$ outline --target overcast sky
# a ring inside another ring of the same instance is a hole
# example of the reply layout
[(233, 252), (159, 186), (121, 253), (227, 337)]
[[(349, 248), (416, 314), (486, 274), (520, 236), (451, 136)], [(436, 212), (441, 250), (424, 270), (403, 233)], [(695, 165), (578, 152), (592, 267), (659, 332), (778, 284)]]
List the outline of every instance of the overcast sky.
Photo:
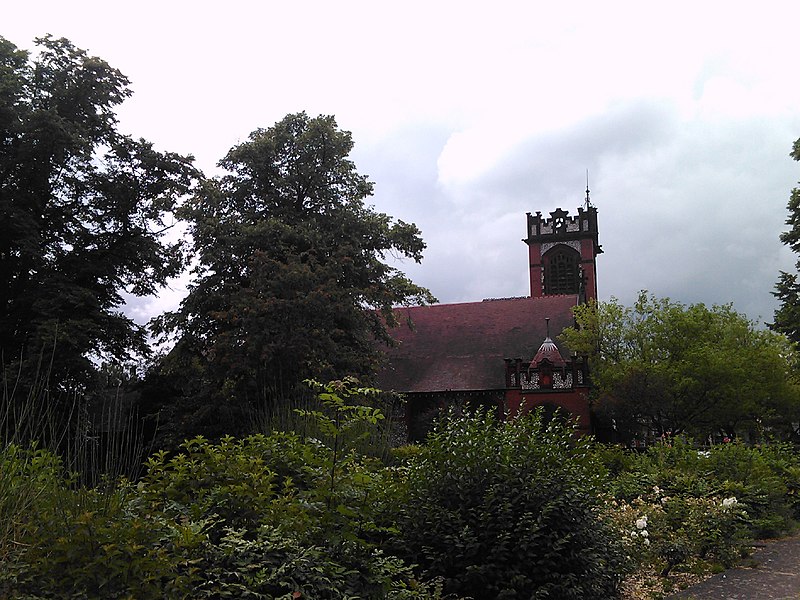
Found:
[[(193, 154), (208, 175), (228, 149), (259, 127), (269, 127), (291, 111), (335, 115), (340, 128), (353, 132), (357, 168), (375, 182), (374, 208), (418, 225), (428, 246), (423, 263), (401, 265), (415, 281), (429, 288), (443, 303), (528, 294), (525, 213), (565, 208), (573, 214), (584, 199), (587, 169), (604, 252), (598, 259), (599, 295), (631, 303), (641, 288), (682, 302), (729, 303), (753, 319), (770, 320), (777, 303), (771, 295), (779, 270), (793, 269), (794, 257), (780, 244), (789, 193), (800, 178), (800, 166), (787, 156), (800, 132), (800, 84), (797, 78), (798, 2), (549, 2), (341, 1), (101, 2), (31, 0), (4, 6), (0, 34), (22, 48), (34, 49), (33, 38), (49, 33), (69, 39), (130, 77), (134, 96), (119, 109), (121, 131), (153, 141), (159, 149)], [(175, 307), (182, 293), (178, 283), (159, 297), (129, 308), (138, 319)]]

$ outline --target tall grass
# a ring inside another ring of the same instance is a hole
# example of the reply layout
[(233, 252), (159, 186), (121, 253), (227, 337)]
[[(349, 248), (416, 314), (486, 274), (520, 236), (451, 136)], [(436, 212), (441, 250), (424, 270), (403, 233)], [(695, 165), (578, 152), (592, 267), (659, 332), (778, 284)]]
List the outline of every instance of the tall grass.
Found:
[(55, 391), (50, 387), (50, 378), (53, 354), (49, 357), (49, 362), (45, 362), (46, 358), (42, 352), (39, 356), (33, 376), (26, 376), (23, 372), (23, 361), (19, 360), (15, 371), (2, 364), (2, 407), (0, 407), (0, 443), (3, 447), (9, 444), (26, 446), (34, 442), (41, 446), (55, 449), (62, 445), (69, 433), (69, 428), (64, 425), (72, 420), (79, 404), (76, 392), (62, 389)]
[(12, 444), (22, 447), (34, 446), (51, 451), (61, 457), (66, 470), (77, 475), (79, 484), (94, 486), (102, 480), (124, 477), (136, 480), (141, 473), (143, 461), (152, 448), (146, 448), (141, 422), (135, 409), (120, 385), (113, 389), (101, 389), (88, 394), (78, 385), (51, 385), (50, 370), (41, 368), (41, 361), (34, 377), (27, 381), (18, 370), (11, 378), (7, 370), (3, 370), (2, 393), (2, 406), (0, 410), (0, 448)]
[(89, 396), (80, 386), (51, 382), (51, 361), (40, 355), (33, 377), (26, 377), (21, 367), (14, 370), (3, 368), (0, 413), (0, 560), (14, 550), (24, 532), (24, 523), (30, 523), (29, 512), (48, 494), (52, 499), (60, 497), (56, 490), (67, 484), (80, 495), (83, 490), (93, 490), (111, 501), (117, 482), (122, 478), (136, 480), (141, 475), (144, 459), (151, 449), (146, 448), (140, 420), (129, 402), (124, 402), (124, 392), (119, 386), (114, 390), (101, 390)]

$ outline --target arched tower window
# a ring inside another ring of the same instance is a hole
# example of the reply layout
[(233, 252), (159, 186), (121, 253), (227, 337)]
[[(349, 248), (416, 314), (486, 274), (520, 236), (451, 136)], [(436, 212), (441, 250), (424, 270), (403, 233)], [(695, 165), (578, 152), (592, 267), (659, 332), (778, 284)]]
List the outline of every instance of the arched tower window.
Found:
[(579, 293), (580, 287), (580, 254), (572, 248), (562, 245), (557, 245), (546, 253), (544, 257), (544, 295), (573, 294)]

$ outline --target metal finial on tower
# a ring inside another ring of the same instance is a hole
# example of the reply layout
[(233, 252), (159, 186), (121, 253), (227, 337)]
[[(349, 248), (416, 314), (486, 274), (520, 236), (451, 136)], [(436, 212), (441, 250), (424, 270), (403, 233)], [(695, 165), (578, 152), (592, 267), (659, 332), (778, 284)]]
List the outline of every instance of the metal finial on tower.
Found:
[(590, 200), (590, 196), (589, 181), (588, 168), (586, 171), (586, 195), (585, 202), (587, 211), (591, 207)]
[(548, 317), (545, 318), (546, 324), (546, 336), (549, 340), (550, 336), (550, 325), (549, 327), (550, 318)]

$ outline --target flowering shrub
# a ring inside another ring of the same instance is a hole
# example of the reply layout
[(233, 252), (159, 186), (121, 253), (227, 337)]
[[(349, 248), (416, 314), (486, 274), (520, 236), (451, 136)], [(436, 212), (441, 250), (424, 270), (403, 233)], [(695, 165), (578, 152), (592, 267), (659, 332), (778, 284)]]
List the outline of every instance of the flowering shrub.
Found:
[(628, 557), (640, 567), (650, 563), (664, 576), (677, 566), (699, 560), (704, 562), (712, 568), (714, 564), (729, 568), (740, 557), (748, 537), (746, 513), (734, 497), (723, 499), (718, 497), (702, 498), (668, 497), (656, 486), (650, 494), (630, 502), (613, 500), (606, 504), (606, 517), (615, 524), (623, 540)]
[(736, 498), (735, 497), (731, 497), (729, 498), (725, 498), (722, 502), (722, 506), (725, 508), (730, 508), (735, 507), (738, 502)]
[[(650, 566), (663, 575), (685, 570), (698, 571), (717, 570), (730, 567), (746, 553), (749, 541), (755, 536), (777, 533), (789, 527), (796, 508), (793, 490), (798, 460), (794, 452), (784, 448), (748, 447), (735, 442), (700, 451), (680, 440), (675, 440), (671, 446), (656, 446), (643, 453), (630, 453), (614, 478), (610, 487), (612, 498), (607, 504), (606, 516), (619, 530), (629, 557), (641, 567)], [(622, 462), (614, 458), (611, 466), (616, 469)], [(598, 456), (609, 457), (608, 451), (601, 451)]]
[(709, 449), (699, 450), (685, 441), (676, 438), (671, 445), (652, 446), (644, 453), (628, 453), (623, 461), (614, 455), (621, 450), (609, 451), (601, 446), (596, 453), (613, 476), (609, 489), (610, 494), (617, 499), (631, 501), (638, 497), (646, 497), (656, 485), (670, 496), (701, 498), (717, 497), (726, 498), (735, 497), (748, 514), (750, 531), (754, 537), (771, 537), (792, 529), (800, 515), (800, 456), (794, 448), (783, 444), (749, 446), (735, 442), (717, 445)]
[(459, 417), (451, 415), (438, 423), (423, 449), (409, 460), (402, 510), (397, 521), (403, 547), (397, 550), (408, 562), (420, 564), (427, 577), (443, 577), (446, 592), (474, 598), (519, 598), (603, 599), (615, 596), (625, 564), (622, 552), (622, 543), (615, 531), (600, 516), (599, 494), (603, 481), (598, 463), (592, 458), (588, 439), (576, 440), (570, 428), (554, 421), (545, 425), (538, 413), (499, 424), (493, 416), (479, 413)]

